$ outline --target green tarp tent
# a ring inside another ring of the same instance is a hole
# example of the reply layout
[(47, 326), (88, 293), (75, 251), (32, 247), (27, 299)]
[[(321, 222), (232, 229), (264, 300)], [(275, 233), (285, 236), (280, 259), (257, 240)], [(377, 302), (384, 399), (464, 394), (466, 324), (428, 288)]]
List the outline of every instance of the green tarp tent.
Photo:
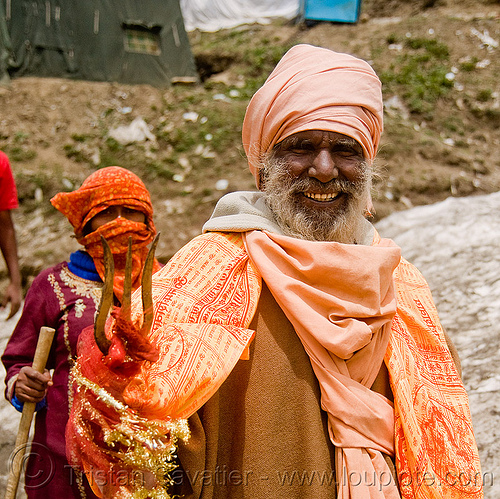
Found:
[(167, 87), (174, 81), (197, 81), (198, 77), (178, 0), (0, 0), (2, 5), (0, 27), (1, 39), (10, 39), (10, 57), (5, 57), (6, 50), (0, 43), (0, 73), (5, 63), (11, 77), (26, 76), (59, 77), (97, 81), (111, 81), (133, 84), (147, 83), (159, 87)]
[(10, 38), (8, 33), (7, 26), (5, 19), (4, 8), (3, 4), (0, 1), (0, 85), (8, 85), (10, 80), (9, 75), (7, 70), (8, 66), (9, 53), (11, 49)]

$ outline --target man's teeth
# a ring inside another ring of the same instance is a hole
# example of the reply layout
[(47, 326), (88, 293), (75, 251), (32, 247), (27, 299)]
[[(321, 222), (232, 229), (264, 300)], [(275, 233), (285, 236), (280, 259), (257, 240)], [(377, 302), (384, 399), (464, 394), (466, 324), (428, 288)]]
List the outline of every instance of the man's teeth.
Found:
[(339, 193), (339, 192), (324, 194), (304, 192), (305, 196), (316, 201), (326, 202), (331, 201), (337, 197)]

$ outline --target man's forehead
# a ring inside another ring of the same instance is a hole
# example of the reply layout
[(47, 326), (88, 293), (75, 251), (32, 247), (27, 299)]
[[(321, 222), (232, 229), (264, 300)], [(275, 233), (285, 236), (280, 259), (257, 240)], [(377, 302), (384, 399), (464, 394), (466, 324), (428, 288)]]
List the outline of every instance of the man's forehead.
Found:
[(278, 148), (299, 142), (308, 141), (319, 143), (323, 141), (333, 144), (342, 144), (361, 149), (362, 150), (361, 144), (351, 137), (340, 133), (326, 130), (307, 130), (303, 131), (300, 131), (290, 135), (276, 144), (275, 148)]

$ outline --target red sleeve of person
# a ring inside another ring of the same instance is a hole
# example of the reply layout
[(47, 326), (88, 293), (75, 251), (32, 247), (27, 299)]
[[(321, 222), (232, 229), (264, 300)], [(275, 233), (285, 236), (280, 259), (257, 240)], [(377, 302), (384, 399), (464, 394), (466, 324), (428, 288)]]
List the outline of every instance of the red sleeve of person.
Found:
[(5, 210), (10, 210), (18, 207), (18, 202), (16, 186), (8, 159), (5, 153), (0, 150), (0, 211)]

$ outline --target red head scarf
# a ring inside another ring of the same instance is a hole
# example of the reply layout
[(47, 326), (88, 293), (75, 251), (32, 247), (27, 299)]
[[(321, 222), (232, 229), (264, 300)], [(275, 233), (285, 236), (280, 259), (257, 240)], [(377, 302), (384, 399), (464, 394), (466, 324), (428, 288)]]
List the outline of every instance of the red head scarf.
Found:
[(308, 130), (325, 130), (344, 134), (356, 140), (363, 148), (366, 159), (372, 161), (375, 157), (383, 127), (383, 105), (380, 81), (373, 69), (367, 62), (347, 54), (339, 53), (327, 49), (304, 44), (300, 44), (293, 47), (285, 54), (263, 85), (255, 94), (248, 105), (243, 125), (242, 133), (243, 143), (251, 171), (258, 184), (258, 172), (263, 155), (270, 151), (278, 142), (295, 133)]
[[(67, 193), (59, 193), (51, 199), (52, 205), (67, 217), (74, 229), (78, 242), (84, 246), (93, 259), (100, 277), (104, 279), (103, 251), (100, 236), (106, 237), (114, 257), (115, 269), (114, 292), (118, 299), (122, 300), (125, 261), (129, 237), (132, 237), (133, 260), (132, 267), (132, 281), (133, 289), (139, 287), (143, 267), (148, 251), (148, 245), (157, 233), (153, 221), (153, 209), (149, 193), (143, 182), (131, 172), (116, 165), (98, 170), (89, 176), (78, 190)], [(146, 218), (146, 223), (134, 222), (120, 217), (113, 220), (86, 235), (84, 233), (84, 228), (93, 217), (114, 204), (143, 212)], [(160, 269), (160, 264), (155, 260), (154, 271)]]

